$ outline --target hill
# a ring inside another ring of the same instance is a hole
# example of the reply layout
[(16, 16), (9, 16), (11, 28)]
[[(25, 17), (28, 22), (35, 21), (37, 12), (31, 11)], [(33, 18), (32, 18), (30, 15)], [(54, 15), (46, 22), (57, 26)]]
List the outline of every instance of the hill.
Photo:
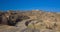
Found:
[(39, 11), (33, 10), (31, 11), (12, 11), (0, 12), (0, 32), (60, 32), (60, 14), (58, 13), (49, 12)]

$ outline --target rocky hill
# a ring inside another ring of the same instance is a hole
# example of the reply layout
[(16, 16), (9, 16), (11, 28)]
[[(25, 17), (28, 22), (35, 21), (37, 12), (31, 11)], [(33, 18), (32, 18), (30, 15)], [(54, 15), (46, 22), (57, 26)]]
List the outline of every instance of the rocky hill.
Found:
[(49, 12), (39, 11), (33, 10), (31, 11), (12, 11), (0, 12), (0, 32), (60, 32), (60, 14), (58, 13)]

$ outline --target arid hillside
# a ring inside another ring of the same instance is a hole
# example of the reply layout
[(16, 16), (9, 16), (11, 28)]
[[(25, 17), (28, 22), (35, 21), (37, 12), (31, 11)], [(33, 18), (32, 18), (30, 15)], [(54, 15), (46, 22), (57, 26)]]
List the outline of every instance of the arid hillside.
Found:
[(60, 32), (60, 13), (49, 12), (39, 11), (34, 10), (30, 11), (12, 11), (0, 12), (0, 32)]

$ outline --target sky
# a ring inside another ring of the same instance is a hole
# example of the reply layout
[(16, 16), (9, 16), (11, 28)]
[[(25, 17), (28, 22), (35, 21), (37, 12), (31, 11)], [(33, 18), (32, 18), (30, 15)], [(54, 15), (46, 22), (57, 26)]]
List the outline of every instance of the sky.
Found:
[(60, 0), (0, 0), (0, 10), (34, 10), (38, 9), (41, 10), (53, 12), (60, 12)]

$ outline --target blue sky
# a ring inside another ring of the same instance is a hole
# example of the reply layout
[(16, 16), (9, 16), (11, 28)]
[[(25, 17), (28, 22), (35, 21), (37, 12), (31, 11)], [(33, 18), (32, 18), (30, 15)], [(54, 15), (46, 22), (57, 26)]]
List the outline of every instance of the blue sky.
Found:
[(0, 10), (11, 10), (9, 9), (14, 10), (31, 10), (38, 9), (47, 11), (56, 12), (60, 12), (60, 0), (0, 0)]

